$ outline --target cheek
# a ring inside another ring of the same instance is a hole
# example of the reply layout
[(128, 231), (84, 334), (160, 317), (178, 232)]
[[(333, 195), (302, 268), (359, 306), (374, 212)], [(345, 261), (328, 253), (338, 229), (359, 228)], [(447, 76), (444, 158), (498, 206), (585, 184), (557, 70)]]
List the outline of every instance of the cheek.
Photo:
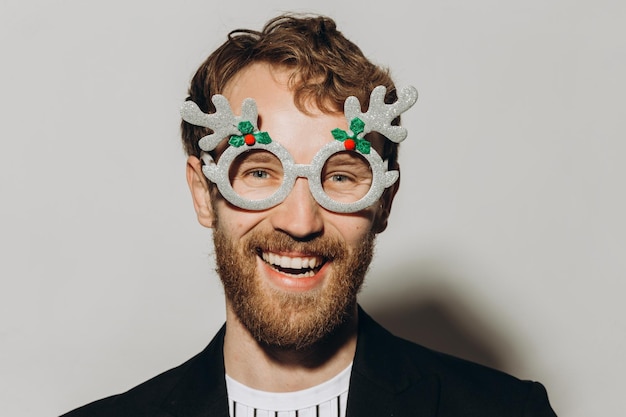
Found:
[[(357, 213), (347, 214), (341, 214), (325, 211), (321, 208), (323, 218), (325, 233), (339, 235), (348, 245), (355, 246), (361, 243), (365, 236), (372, 232), (376, 213), (374, 209), (370, 208)], [(242, 210), (229, 204), (225, 200), (220, 198), (216, 203), (214, 207), (217, 221), (217, 227), (221, 229), (224, 234), (234, 239), (238, 239), (244, 236), (270, 216), (272, 212), (264, 211), (258, 212)]]
[(331, 225), (336, 231), (336, 233), (343, 237), (344, 241), (348, 244), (354, 246), (360, 244), (367, 235), (372, 232), (374, 220), (374, 210), (365, 210), (361, 212), (352, 214), (339, 214), (333, 215), (333, 219), (328, 221), (326, 225)]
[(265, 214), (262, 212), (255, 212), (242, 210), (230, 205), (223, 200), (222, 200), (217, 203), (215, 207), (217, 222), (217, 226), (227, 235), (234, 239), (240, 238), (260, 223), (265, 218)]

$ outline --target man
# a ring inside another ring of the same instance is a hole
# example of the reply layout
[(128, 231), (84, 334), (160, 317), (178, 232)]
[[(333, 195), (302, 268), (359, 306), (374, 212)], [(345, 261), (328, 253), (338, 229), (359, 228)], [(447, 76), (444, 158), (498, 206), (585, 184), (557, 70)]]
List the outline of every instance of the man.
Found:
[(372, 257), (375, 235), (384, 231), (398, 185), (397, 143), (407, 135), (399, 125), (399, 115), (412, 106), (418, 96), (413, 88), (396, 89), (387, 71), (369, 62), (357, 47), (336, 30), (333, 20), (312, 16), (281, 16), (267, 23), (261, 32), (238, 30), (202, 64), (192, 80), (183, 110), (182, 139), (188, 156), (187, 178), (200, 224), (213, 230), (217, 269), (226, 293), (226, 324), (205, 350), (190, 360), (120, 395), (106, 398), (71, 412), (68, 416), (389, 416), (554, 416), (543, 386), (441, 354), (392, 336), (365, 314), (357, 305), (357, 295)]

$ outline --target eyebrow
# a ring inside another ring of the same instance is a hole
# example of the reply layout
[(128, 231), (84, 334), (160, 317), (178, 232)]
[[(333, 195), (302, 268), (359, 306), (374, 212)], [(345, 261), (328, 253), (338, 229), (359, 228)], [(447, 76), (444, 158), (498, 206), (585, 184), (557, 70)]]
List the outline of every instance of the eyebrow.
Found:
[[(336, 166), (334, 165), (349, 166), (356, 166), (360, 167), (364, 165), (364, 161), (360, 157), (346, 154), (339, 155), (335, 154), (337, 155), (327, 160), (325, 166), (327, 165)], [(365, 161), (365, 165), (369, 167), (369, 163)]]
[(250, 151), (249, 155), (246, 155), (245, 160), (246, 162), (265, 163), (280, 161), (280, 159), (276, 156), (270, 152), (264, 151), (256, 151), (252, 150), (254, 151)]

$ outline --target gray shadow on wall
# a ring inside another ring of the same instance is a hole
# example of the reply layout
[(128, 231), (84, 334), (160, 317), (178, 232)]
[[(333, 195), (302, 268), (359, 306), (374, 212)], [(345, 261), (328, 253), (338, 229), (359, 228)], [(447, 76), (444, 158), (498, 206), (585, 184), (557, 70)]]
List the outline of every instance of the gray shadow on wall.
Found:
[[(507, 339), (505, 332), (480, 313), (481, 309), (475, 300), (465, 297), (447, 283), (454, 282), (462, 282), (459, 277), (444, 276), (441, 269), (432, 264), (427, 265), (419, 263), (411, 265), (395, 267), (392, 275), (386, 274), (385, 281), (392, 283), (397, 275), (406, 282), (407, 273), (412, 276), (411, 286), (392, 290), (381, 298), (370, 295), (363, 297), (361, 303), (367, 312), (379, 323), (396, 335), (435, 350), (459, 357), (510, 373), (515, 373), (519, 368), (520, 361), (511, 341)], [(371, 275), (368, 279), (383, 279)]]

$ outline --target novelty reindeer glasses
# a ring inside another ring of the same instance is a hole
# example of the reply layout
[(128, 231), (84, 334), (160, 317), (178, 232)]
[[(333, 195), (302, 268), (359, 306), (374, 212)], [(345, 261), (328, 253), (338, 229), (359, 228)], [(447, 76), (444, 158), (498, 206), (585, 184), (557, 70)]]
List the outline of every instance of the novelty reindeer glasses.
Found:
[[(417, 99), (417, 91), (413, 86), (400, 89), (397, 102), (390, 104), (383, 103), (387, 88), (378, 85), (371, 93), (369, 108), (366, 113), (362, 113), (359, 100), (353, 96), (347, 98), (344, 105), (344, 114), (350, 130), (346, 132), (338, 128), (331, 132), (335, 140), (322, 147), (313, 158), (310, 164), (296, 164), (292, 156), (283, 146), (272, 140), (267, 132), (259, 132), (257, 125), (258, 113), (255, 100), (250, 98), (243, 100), (240, 116), (235, 116), (227, 99), (221, 95), (213, 95), (212, 100), (216, 109), (215, 113), (206, 114), (192, 101), (186, 101), (181, 108), (181, 116), (187, 123), (212, 129), (213, 133), (199, 139), (199, 146), (203, 151), (201, 157), (204, 162), (203, 173), (211, 181), (216, 184), (223, 197), (233, 205), (248, 210), (265, 210), (282, 202), (290, 192), (298, 177), (306, 177), (313, 197), (325, 209), (340, 213), (352, 213), (371, 206), (379, 199), (385, 189), (397, 181), (399, 174), (397, 170), (388, 171), (381, 157), (365, 138), (366, 133), (376, 131), (397, 144), (407, 137), (406, 128), (391, 125), (392, 120), (414, 105)], [(229, 145), (216, 163), (208, 152), (214, 150), (220, 142), (227, 138)]]

